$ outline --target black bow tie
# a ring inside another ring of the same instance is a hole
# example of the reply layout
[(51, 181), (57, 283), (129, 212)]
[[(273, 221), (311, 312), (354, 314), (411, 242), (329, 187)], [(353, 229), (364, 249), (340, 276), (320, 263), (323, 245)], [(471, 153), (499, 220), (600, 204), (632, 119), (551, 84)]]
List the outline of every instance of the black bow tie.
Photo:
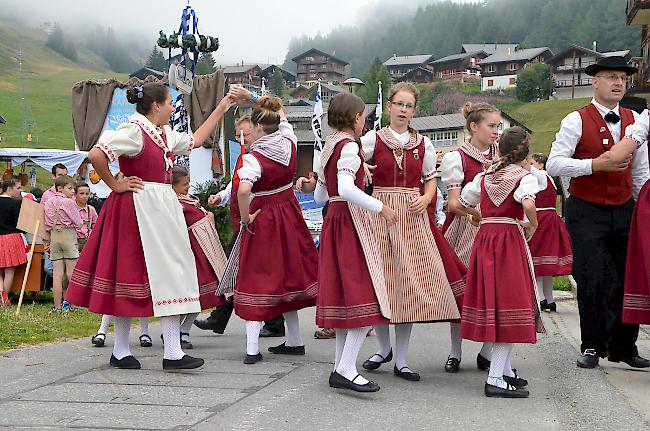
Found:
[(620, 116), (615, 113), (616, 112), (611, 111), (607, 113), (604, 118), (606, 122), (615, 124), (619, 122), (620, 120)]

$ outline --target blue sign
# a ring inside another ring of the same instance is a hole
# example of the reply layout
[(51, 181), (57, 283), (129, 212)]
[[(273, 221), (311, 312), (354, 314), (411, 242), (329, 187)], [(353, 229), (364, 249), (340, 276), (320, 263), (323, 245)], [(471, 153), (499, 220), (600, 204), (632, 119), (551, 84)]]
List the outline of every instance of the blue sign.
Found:
[[(136, 112), (136, 105), (129, 103), (126, 96), (127, 88), (115, 88), (109, 109), (107, 115), (104, 129), (115, 130), (120, 124), (128, 122), (130, 116)], [(172, 96), (172, 100), (176, 99), (178, 92), (175, 88), (168, 88)]]
[(299, 203), (302, 210), (319, 209), (323, 207), (324, 205), (316, 203), (314, 199), (314, 194), (312, 193), (307, 194), (305, 193), (295, 192), (296, 197)]
[(239, 142), (235, 141), (229, 141), (229, 148), (230, 166), (229, 171), (230, 169), (230, 173), (231, 179), (234, 175), (234, 171), (237, 159), (241, 153), (241, 147)]

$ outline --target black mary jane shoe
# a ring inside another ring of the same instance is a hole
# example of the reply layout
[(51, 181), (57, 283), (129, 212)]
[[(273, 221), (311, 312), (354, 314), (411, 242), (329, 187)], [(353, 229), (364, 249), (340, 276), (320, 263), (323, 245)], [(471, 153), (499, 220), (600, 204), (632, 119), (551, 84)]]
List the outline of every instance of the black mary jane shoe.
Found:
[(444, 368), (446, 373), (456, 373), (459, 371), (460, 361), (459, 359), (455, 358), (449, 356), (446, 363)]
[(528, 385), (528, 381), (518, 376), (517, 373), (516, 369), (512, 369), (514, 376), (512, 377), (508, 376), (504, 376), (503, 378), (506, 382), (507, 383), (517, 388), (523, 388), (527, 386)]
[(526, 389), (516, 387), (510, 384), (507, 384), (507, 388), (503, 388), (485, 383), (484, 392), (486, 397), (511, 398), (527, 398), (529, 395), (529, 391)]
[(139, 338), (140, 346), (143, 347), (152, 347), (153, 344), (150, 336), (146, 334), (142, 334)]
[(262, 360), (263, 358), (261, 353), (259, 353), (255, 355), (251, 355), (247, 354), (243, 362), (245, 364), (254, 364)]
[(636, 368), (646, 368), (650, 367), (650, 361), (638, 355), (636, 355), (625, 357), (620, 357), (609, 355), (608, 360), (615, 363), (621, 362), (625, 363), (631, 367)]
[[(362, 367), (367, 370), (377, 370), (381, 365), (381, 364), (390, 362), (393, 358), (392, 348), (388, 355), (384, 358), (383, 356), (379, 354), (375, 354), (370, 358), (363, 362)], [(373, 356), (377, 356), (382, 359), (381, 362), (377, 362), (371, 360)]]
[(484, 357), (479, 353), (476, 358), (477, 368), (484, 371), (488, 371), (490, 367), (490, 360), (489, 360)]
[(96, 347), (103, 347), (105, 343), (106, 334), (102, 333), (97, 333), (96, 335), (92, 336), (91, 341), (92, 344)]
[(121, 359), (117, 359), (114, 355), (111, 355), (110, 361), (110, 365), (117, 368), (124, 369), (141, 369), (141, 365), (139, 361), (135, 357), (131, 355), (126, 356)]
[(548, 303), (546, 299), (545, 299), (541, 301), (540, 302), (540, 310), (543, 311), (556, 312), (557, 306), (555, 302)]
[(406, 366), (399, 369), (395, 366), (394, 369), (394, 375), (409, 381), (419, 381), (421, 377), (420, 377), (419, 373), (414, 372), (410, 371), (403, 371), (401, 370), (408, 369), (410, 368)]
[[(182, 333), (181, 331), (180, 336), (181, 336), (180, 341), (181, 345), (181, 349), (193, 349), (193, 345), (191, 341), (189, 341), (189, 333)], [(187, 336), (188, 340), (184, 340), (183, 337), (183, 336)]]
[(175, 360), (163, 359), (163, 370), (170, 370), (193, 369), (198, 368), (204, 365), (204, 360), (200, 358), (196, 358), (188, 355), (184, 355), (181, 359)]
[(581, 368), (591, 369), (596, 367), (599, 362), (599, 358), (598, 354), (595, 349), (585, 349), (583, 353), (579, 357), (576, 362), (577, 366)]
[(271, 353), (275, 354), (298, 355), (305, 355), (305, 346), (286, 346), (286, 342), (283, 342), (281, 345), (269, 347), (268, 350)]
[(335, 371), (330, 374), (329, 381), (329, 387), (335, 388), (348, 389), (357, 392), (376, 392), (380, 390), (379, 385), (372, 381), (368, 381), (367, 383), (362, 385), (354, 383), (355, 379), (361, 376), (358, 374), (353, 380), (349, 380)]

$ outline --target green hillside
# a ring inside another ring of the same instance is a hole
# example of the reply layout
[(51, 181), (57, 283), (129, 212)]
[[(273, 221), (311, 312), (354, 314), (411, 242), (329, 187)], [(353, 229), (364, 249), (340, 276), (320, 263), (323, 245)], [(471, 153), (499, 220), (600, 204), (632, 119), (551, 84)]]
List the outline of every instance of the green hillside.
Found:
[[(71, 88), (74, 83), (87, 79), (117, 78), (125, 81), (129, 76), (109, 71), (107, 63), (81, 46), (77, 46), (78, 63), (72, 62), (45, 46), (48, 34), (45, 30), (22, 27), (6, 21), (0, 21), (0, 113), (8, 123), (0, 126), (3, 147), (27, 147), (72, 149), (74, 145), (71, 114)], [(31, 117), (37, 123), (33, 133), (33, 142), (26, 142), (26, 133), (23, 129), (23, 106), (21, 102), (21, 95), (25, 96), (27, 102), (31, 107)], [(20, 79), (19, 64), (16, 58), (19, 49), (23, 54), (24, 79)]]
[(587, 98), (585, 99), (561, 100), (552, 100), (522, 104), (506, 111), (533, 131), (532, 144), (534, 151), (548, 154), (552, 143), (559, 128), (562, 120), (567, 114), (586, 105), (591, 100)]

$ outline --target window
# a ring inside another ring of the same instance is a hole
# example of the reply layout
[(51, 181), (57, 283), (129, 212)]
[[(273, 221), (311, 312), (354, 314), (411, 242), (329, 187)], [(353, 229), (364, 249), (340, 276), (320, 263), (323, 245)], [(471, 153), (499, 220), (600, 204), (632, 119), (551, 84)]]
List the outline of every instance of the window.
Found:
[(428, 135), (430, 138), (434, 147), (451, 147), (456, 145), (458, 141), (458, 131), (447, 131), (445, 132), (435, 132)]
[(512, 71), (516, 71), (518, 69), (518, 65), (515, 63), (510, 63), (508, 67), (509, 70)]
[(495, 72), (495, 66), (493, 65), (489, 65), (487, 69), (487, 72), (491, 73)]
[(494, 80), (490, 79), (487, 82), (487, 86), (490, 87), (494, 86)]
[(516, 78), (510, 78), (509, 81), (509, 85), (515, 85), (516, 83)]

